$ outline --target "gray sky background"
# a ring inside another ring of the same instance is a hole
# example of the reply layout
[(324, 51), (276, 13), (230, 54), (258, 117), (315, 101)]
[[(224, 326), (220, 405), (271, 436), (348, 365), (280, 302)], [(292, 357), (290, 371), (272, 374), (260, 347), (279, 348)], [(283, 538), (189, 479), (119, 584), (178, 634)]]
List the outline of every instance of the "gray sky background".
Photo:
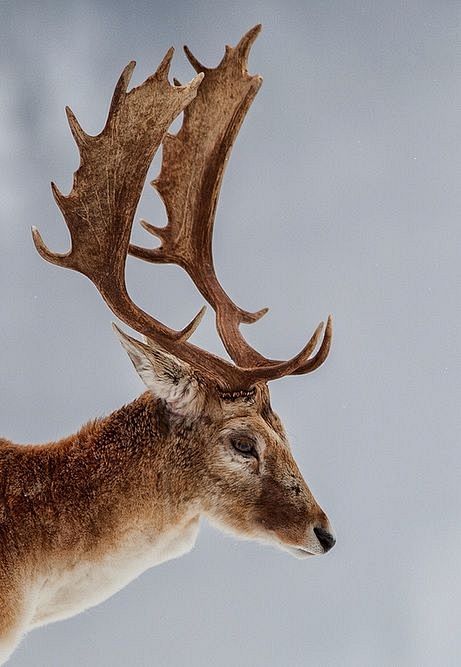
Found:
[[(134, 84), (154, 70), (170, 44), (178, 47), (171, 72), (183, 81), (193, 76), (180, 47), (186, 42), (204, 64), (215, 65), (221, 57), (225, 43), (235, 44), (246, 29), (261, 21), (265, 29), (254, 46), (249, 71), (263, 74), (264, 82), (237, 141), (224, 182), (215, 231), (215, 257), (221, 281), (240, 305), (251, 310), (268, 305), (271, 313), (247, 331), (248, 339), (266, 354), (287, 357), (298, 350), (319, 320), (334, 312), (335, 336), (331, 358), (317, 373), (272, 384), (273, 406), (284, 419), (296, 456), (310, 486), (331, 517), (338, 534), (338, 545), (327, 557), (300, 562), (266, 546), (236, 541), (204, 526), (195, 550), (188, 556), (153, 569), (105, 603), (81, 616), (30, 633), (11, 661), (12, 667), (137, 666), (282, 666), (458, 665), (460, 660), (459, 494), (461, 462), (459, 442), (460, 337), (461, 99), (461, 7), (459, 2), (258, 1), (65, 3), (54, 1), (0, 3), (1, 84), (0, 93), (0, 369), (0, 432), (16, 442), (47, 441), (69, 434), (90, 418), (110, 412), (142, 391), (142, 386), (110, 329), (111, 315), (87, 279), (44, 263), (33, 249), (29, 228), (37, 224), (50, 248), (66, 250), (68, 237), (48, 187), (52, 178), (66, 193), (79, 160), (63, 112), (68, 103), (88, 132), (100, 131), (117, 77), (130, 58), (138, 60)], [(199, 294), (178, 268), (146, 265), (129, 260), (128, 284), (135, 299), (171, 326), (182, 327), (203, 304)], [(147, 187), (137, 215), (158, 224), (165, 217), (161, 204)], [(211, 350), (221, 351), (210, 314), (194, 340)], [(150, 237), (137, 230), (136, 240), (149, 243)]]

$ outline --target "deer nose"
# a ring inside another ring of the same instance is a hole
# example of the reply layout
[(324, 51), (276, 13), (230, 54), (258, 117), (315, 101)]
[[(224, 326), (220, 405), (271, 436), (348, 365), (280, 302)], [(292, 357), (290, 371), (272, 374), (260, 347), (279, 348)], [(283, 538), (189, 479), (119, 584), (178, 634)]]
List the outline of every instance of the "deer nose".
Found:
[(336, 538), (330, 533), (324, 529), (320, 527), (314, 527), (314, 532), (326, 554), (336, 543)]

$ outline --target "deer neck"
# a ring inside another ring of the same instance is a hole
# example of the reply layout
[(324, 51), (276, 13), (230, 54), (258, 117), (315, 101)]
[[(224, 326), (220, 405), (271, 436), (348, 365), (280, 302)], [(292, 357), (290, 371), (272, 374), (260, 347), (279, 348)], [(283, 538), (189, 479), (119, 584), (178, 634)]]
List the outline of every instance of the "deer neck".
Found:
[(95, 425), (91, 440), (91, 452), (97, 477), (96, 484), (100, 484), (102, 492), (108, 491), (108, 498), (121, 517), (139, 524), (145, 523), (158, 533), (163, 531), (200, 511), (200, 482), (198, 478), (198, 466), (191, 452), (196, 450), (192, 430), (172, 416), (162, 401), (156, 399), (147, 391), (132, 403), (123, 407)]
[[(16, 514), (24, 513), (24, 521), (17, 521), (17, 539), (34, 553), (71, 562), (79, 559), (98, 558), (125, 542), (140, 538), (153, 547), (165, 537), (177, 535), (192, 522), (196, 526), (201, 511), (200, 492), (200, 463), (195, 460), (193, 451), (200, 451), (191, 431), (175, 421), (159, 401), (147, 393), (103, 419), (90, 423), (73, 436), (56, 443), (15, 449), (17, 456), (30, 459), (11, 467), (11, 483), (28, 489), (27, 502), (12, 493), (12, 502), (17, 503)], [(32, 534), (27, 524), (32, 520), (37, 524)]]
[(104, 600), (147, 569), (164, 561), (183, 555), (192, 548), (197, 537), (200, 511), (199, 488), (192, 456), (185, 454), (189, 445), (186, 429), (178, 424), (150, 394), (144, 394), (135, 401), (102, 420), (91, 423), (74, 436), (54, 445), (34, 448), (38, 457), (46, 451), (53, 456), (53, 478), (49, 483), (48, 503), (34, 509), (40, 524), (44, 524), (43, 518), (52, 513), (59, 518), (51, 539), (42, 541), (45, 548), (34, 577), (37, 593), (37, 604), (31, 627), (68, 617)]

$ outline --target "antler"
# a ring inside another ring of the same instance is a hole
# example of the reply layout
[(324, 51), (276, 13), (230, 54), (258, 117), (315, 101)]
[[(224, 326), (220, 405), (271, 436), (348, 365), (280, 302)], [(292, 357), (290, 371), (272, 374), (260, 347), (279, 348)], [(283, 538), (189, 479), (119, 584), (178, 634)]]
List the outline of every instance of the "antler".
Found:
[[(81, 163), (74, 175), (72, 190), (66, 197), (52, 184), (53, 194), (71, 234), (71, 250), (66, 254), (53, 253), (45, 245), (37, 229), (33, 228), (33, 237), (37, 249), (43, 258), (55, 264), (81, 272), (93, 282), (113, 312), (124, 322), (188, 363), (224, 390), (231, 391), (248, 388), (259, 381), (267, 381), (290, 373), (305, 372), (304, 368), (328, 352), (332, 324), (328, 321), (323, 344), (316, 356), (309, 360), (320, 334), (320, 326), (302, 352), (290, 361), (278, 363), (266, 360), (253, 350), (252, 361), (243, 369), (189, 343), (187, 339), (199, 324), (204, 309), (182, 331), (175, 331), (162, 324), (133, 303), (127, 292), (125, 280), (125, 267), (134, 215), (150, 163), (168, 128), (178, 114), (195, 98), (204, 74), (200, 72), (187, 86), (171, 85), (168, 81), (168, 73), (173, 53), (170, 49), (155, 73), (142, 84), (126, 92), (135, 65), (132, 61), (123, 71), (115, 89), (106, 124), (100, 134), (92, 137), (84, 132), (70, 109), (66, 109), (70, 127), (80, 153)], [(193, 273), (196, 261), (208, 261), (211, 271), (197, 269), (197, 283), (203, 294), (210, 296), (210, 304), (224, 304), (216, 309), (221, 319), (231, 313), (237, 329), (240, 321), (256, 321), (265, 311), (254, 314), (238, 309), (224, 293), (215, 276), (211, 253), (211, 234), (218, 191), (226, 157), (247, 109), (259, 86), (245, 71), (246, 58), (251, 44), (259, 29), (253, 29), (241, 41), (236, 50), (227, 48), (225, 60), (237, 50), (240, 73), (244, 73), (247, 101), (236, 106), (234, 122), (223, 128), (225, 136), (216, 144), (224, 159), (204, 157), (197, 155), (201, 168), (212, 176), (198, 181), (186, 179), (190, 187), (201, 189), (191, 197), (195, 207), (202, 201), (204, 226), (200, 229), (196, 211), (193, 225), (181, 227), (177, 217), (171, 227), (156, 231), (164, 242), (175, 234), (186, 237), (191, 233), (198, 235), (196, 239), (184, 243), (183, 254), (167, 255), (154, 261), (174, 261)], [(183, 166), (175, 161), (175, 155), (166, 148), (164, 157), (173, 173), (167, 175), (162, 168), (160, 191), (167, 203), (168, 179), (184, 201), (183, 211), (188, 210), (188, 195), (177, 184)], [(192, 140), (189, 145), (186, 169), (191, 170), (191, 152), (199, 149)], [(202, 255), (197, 251), (202, 245), (210, 248)], [(175, 138), (168, 136), (166, 146), (172, 146)], [(214, 279), (209, 288), (206, 281), (208, 274)], [(200, 69), (199, 63), (190, 55), (191, 61)], [(188, 132), (185, 121), (182, 137)]]
[[(142, 220), (142, 226), (161, 240), (161, 246), (153, 249), (130, 245), (129, 253), (147, 261), (159, 263), (174, 263), (186, 270), (201, 293), (215, 311), (217, 330), (227, 351), (236, 364), (242, 367), (273, 366), (276, 377), (275, 367), (284, 362), (265, 358), (244, 339), (239, 328), (241, 323), (254, 323), (266, 313), (267, 308), (251, 314), (237, 306), (224, 291), (217, 278), (212, 255), (212, 237), (215, 214), (223, 175), (232, 147), (245, 116), (262, 83), (260, 75), (250, 76), (247, 70), (248, 54), (262, 26), (257, 25), (244, 35), (235, 48), (227, 46), (223, 59), (216, 68), (208, 68), (202, 65), (185, 46), (185, 52), (195, 70), (205, 74), (195, 99), (185, 109), (183, 125), (177, 135), (166, 134), (163, 143), (163, 161), (159, 177), (152, 182), (165, 204), (169, 221), (166, 227), (156, 227)], [(332, 325), (329, 318), (321, 347), (313, 358), (309, 358), (313, 348), (311, 339), (305, 349), (296, 357), (298, 366), (291, 364), (289, 373), (306, 373), (315, 369), (323, 362), (329, 352)], [(316, 341), (320, 333), (318, 329), (314, 335)]]

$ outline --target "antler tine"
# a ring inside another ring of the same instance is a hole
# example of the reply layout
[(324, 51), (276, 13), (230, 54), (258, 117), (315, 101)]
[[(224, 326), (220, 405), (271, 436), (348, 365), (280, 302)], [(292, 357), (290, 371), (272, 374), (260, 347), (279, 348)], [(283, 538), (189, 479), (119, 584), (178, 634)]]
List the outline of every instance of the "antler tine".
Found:
[[(267, 312), (267, 308), (251, 313), (237, 306), (224, 291), (216, 275), (212, 253), (212, 237), (216, 208), (223, 175), (232, 147), (244, 118), (262, 82), (261, 77), (248, 75), (247, 64), (250, 49), (261, 29), (257, 24), (243, 36), (236, 47), (226, 47), (224, 56), (216, 68), (205, 68), (186, 46), (185, 52), (194, 69), (206, 73), (196, 97), (185, 110), (183, 124), (177, 135), (166, 134), (163, 144), (163, 161), (159, 177), (152, 183), (164, 201), (169, 221), (166, 227), (158, 227), (142, 221), (142, 227), (161, 240), (161, 246), (153, 249), (130, 244), (129, 252), (134, 256), (155, 263), (174, 263), (186, 270), (205, 299), (215, 309), (217, 330), (226, 350), (237, 365), (244, 368), (271, 367), (274, 379), (282, 374), (309, 372), (319, 365), (321, 357), (330, 347), (325, 340), (314, 359), (308, 359), (315, 346), (311, 340), (297, 356), (287, 362), (265, 358), (246, 341), (240, 331), (240, 324), (256, 322)], [(331, 323), (327, 327), (331, 339)]]
[(328, 317), (321, 344), (318, 350), (314, 356), (310, 358), (302, 365), (292, 372), (292, 374), (305, 374), (314, 371), (322, 365), (328, 356), (331, 347), (333, 331), (333, 319), (331, 313)]
[(206, 306), (203, 306), (197, 314), (189, 324), (184, 327), (180, 333), (179, 341), (185, 341), (189, 339), (193, 334), (196, 330), (200, 324), (205, 314), (206, 310)]
[[(262, 24), (257, 24), (246, 33), (241, 39), (235, 48), (236, 53), (237, 53), (240, 60), (245, 71), (247, 66), (249, 54), (252, 46), (254, 42), (260, 33), (262, 29)], [(232, 50), (231, 46), (228, 51)]]
[(154, 78), (167, 80), (171, 64), (172, 59), (174, 54), (174, 47), (170, 47), (170, 48), (165, 55), (163, 59), (157, 68), (156, 72), (150, 78)]
[(210, 69), (201, 64), (191, 51), (187, 45), (184, 45), (184, 51), (190, 63), (197, 73), (202, 72), (206, 73)]
[[(310, 356), (317, 345), (324, 326), (324, 322), (320, 322), (313, 334), (302, 350), (296, 356), (289, 360), (284, 362), (278, 362), (264, 367), (258, 367), (248, 372), (255, 378), (254, 382), (263, 380), (267, 381), (277, 379), (287, 375), (294, 374), (307, 366), (310, 360)], [(308, 369), (303, 372), (309, 372)]]

